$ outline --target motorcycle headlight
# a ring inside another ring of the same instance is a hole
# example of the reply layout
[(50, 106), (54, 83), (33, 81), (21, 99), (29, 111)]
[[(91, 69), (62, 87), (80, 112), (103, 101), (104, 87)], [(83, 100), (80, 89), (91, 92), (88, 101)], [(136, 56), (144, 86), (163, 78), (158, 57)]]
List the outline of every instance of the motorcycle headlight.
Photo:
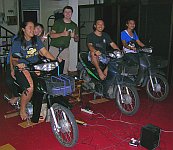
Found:
[(118, 57), (118, 59), (123, 57), (123, 53), (122, 53), (119, 51), (115, 51), (113, 52), (116, 57), (117, 59)]
[(148, 53), (152, 53), (152, 48), (150, 47), (148, 48), (142, 48), (141, 52), (142, 51)]
[(34, 65), (35, 70), (46, 71), (50, 71), (54, 69), (58, 66), (58, 62), (49, 62), (51, 63), (46, 63), (42, 64)]

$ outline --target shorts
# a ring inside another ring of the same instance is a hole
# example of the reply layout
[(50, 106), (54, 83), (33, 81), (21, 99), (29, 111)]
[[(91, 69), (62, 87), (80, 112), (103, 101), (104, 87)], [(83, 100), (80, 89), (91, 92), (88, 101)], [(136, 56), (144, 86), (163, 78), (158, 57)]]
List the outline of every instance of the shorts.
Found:
[[(103, 63), (104, 64), (109, 64), (107, 63), (111, 60), (110, 59), (103, 55), (99, 56), (99, 61)], [(91, 61), (91, 56), (89, 51), (88, 56), (88, 61)]]
[(22, 71), (16, 70), (15, 69), (15, 73), (16, 81), (19, 85), (22, 91), (22, 92), (27, 90), (30, 86), (30, 85), (26, 77)]

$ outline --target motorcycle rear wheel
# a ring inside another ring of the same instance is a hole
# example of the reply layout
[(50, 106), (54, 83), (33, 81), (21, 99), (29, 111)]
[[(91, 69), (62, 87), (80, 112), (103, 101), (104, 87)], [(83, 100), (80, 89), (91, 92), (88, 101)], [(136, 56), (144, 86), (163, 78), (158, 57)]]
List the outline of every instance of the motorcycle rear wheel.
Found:
[(166, 99), (168, 95), (169, 91), (169, 85), (166, 78), (163, 76), (159, 74), (156, 74), (152, 76), (153, 83), (155, 87), (155, 90), (157, 91), (153, 91), (150, 79), (147, 81), (146, 90), (149, 97), (155, 101), (162, 101)]
[(51, 114), (50, 121), (52, 129), (53, 132), (56, 138), (60, 143), (61, 144), (66, 147), (72, 147), (77, 143), (78, 139), (78, 127), (75, 119), (74, 116), (70, 110), (63, 106), (59, 104), (55, 103), (52, 105), (55, 115), (58, 124), (61, 128), (59, 130), (56, 128), (54, 120), (52, 115)]
[[(131, 116), (133, 115), (138, 111), (140, 104), (139, 96), (135, 87), (126, 85), (127, 86), (123, 85), (120, 85), (122, 95), (123, 99), (121, 99), (120, 93), (117, 87), (116, 94), (116, 102), (121, 112), (126, 115)], [(129, 95), (128, 93), (129, 91)]]

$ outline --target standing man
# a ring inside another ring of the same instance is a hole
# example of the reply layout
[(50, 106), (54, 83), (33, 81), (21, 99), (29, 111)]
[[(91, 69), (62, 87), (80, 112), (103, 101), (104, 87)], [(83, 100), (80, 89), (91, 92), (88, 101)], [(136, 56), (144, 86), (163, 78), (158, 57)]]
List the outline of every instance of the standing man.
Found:
[(63, 74), (68, 74), (69, 65), (70, 55), (69, 47), (70, 43), (70, 39), (73, 38), (74, 38), (74, 41), (77, 42), (79, 41), (78, 31), (77, 24), (72, 21), (71, 19), (73, 11), (73, 8), (70, 6), (66, 6), (63, 8), (63, 12), (64, 18), (62, 19), (56, 20), (52, 28), (52, 30), (50, 33), (51, 40), (49, 52), (55, 57), (59, 56), (58, 57), (60, 61), (65, 60), (64, 68), (63, 70)]

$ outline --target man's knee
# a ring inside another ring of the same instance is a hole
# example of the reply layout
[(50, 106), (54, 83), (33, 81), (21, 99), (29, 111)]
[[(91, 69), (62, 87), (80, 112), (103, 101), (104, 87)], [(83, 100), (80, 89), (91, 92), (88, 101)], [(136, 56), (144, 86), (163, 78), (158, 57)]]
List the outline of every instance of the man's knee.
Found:
[(33, 93), (34, 88), (32, 87), (34, 86), (29, 86), (31, 87), (27, 88), (27, 90), (29, 93)]

